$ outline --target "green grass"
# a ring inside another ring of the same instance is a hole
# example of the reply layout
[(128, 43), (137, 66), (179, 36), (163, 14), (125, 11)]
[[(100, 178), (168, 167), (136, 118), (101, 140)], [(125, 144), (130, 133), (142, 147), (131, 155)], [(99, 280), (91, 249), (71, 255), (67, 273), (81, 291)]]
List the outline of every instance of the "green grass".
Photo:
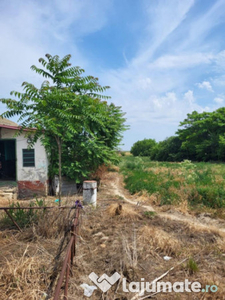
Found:
[[(25, 209), (24, 210), (18, 202), (16, 203), (12, 202), (9, 206), (10, 208), (8, 211), (14, 220), (21, 228), (24, 227), (28, 226), (29, 224), (37, 222), (37, 221), (40, 217), (44, 216), (45, 210)], [(3, 226), (15, 226), (15, 225), (12, 221), (7, 214), (3, 214), (3, 216), (0, 221), (0, 224), (1, 222)], [(40, 199), (39, 201), (37, 198), (35, 202), (33, 202), (29, 203), (29, 207), (41, 207), (45, 206), (45, 204), (44, 200)]]
[(150, 195), (157, 193), (160, 197), (160, 204), (177, 204), (185, 200), (193, 207), (201, 205), (212, 208), (221, 208), (225, 207), (225, 164), (199, 163), (193, 163), (187, 160), (181, 163), (155, 162), (146, 157), (141, 157), (126, 156), (121, 158), (120, 169), (124, 176), (125, 186), (132, 194), (146, 192)]
[(144, 211), (144, 213), (143, 213), (145, 217), (149, 219), (153, 219), (156, 215), (156, 212), (152, 211)]
[(190, 257), (187, 263), (187, 268), (189, 272), (190, 275), (194, 274), (194, 273), (199, 271), (199, 268), (195, 260), (191, 257), (191, 259)]

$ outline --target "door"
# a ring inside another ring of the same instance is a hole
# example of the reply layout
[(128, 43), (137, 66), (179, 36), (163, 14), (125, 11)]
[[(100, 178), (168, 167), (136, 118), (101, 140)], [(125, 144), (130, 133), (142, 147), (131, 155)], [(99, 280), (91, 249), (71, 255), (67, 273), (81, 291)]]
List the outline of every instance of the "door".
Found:
[(0, 142), (0, 180), (16, 180), (16, 143), (14, 139), (6, 139), (8, 140), (1, 139)]

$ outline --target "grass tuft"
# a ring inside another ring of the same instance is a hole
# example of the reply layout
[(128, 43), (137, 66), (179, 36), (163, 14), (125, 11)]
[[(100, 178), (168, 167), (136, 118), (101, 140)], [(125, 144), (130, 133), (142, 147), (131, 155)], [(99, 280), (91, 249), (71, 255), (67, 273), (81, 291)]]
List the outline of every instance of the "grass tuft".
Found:
[(187, 268), (189, 272), (190, 275), (192, 275), (197, 272), (199, 271), (199, 269), (198, 265), (194, 259), (193, 258), (189, 258), (188, 262), (187, 263)]

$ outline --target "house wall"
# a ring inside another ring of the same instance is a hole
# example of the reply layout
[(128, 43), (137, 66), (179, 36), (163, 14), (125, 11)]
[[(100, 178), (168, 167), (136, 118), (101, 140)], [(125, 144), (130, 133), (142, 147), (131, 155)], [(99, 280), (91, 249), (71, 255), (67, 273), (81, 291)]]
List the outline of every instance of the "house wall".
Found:
[(20, 198), (32, 197), (35, 195), (47, 195), (48, 187), (48, 164), (47, 155), (45, 149), (40, 140), (37, 141), (34, 146), (35, 152), (35, 167), (23, 167), (23, 155), (22, 149), (27, 149), (28, 147), (27, 139), (24, 134), (22, 134), (15, 138), (15, 130), (8, 129), (4, 128), (1, 128), (1, 138), (4, 139), (12, 139), (10, 138), (16, 139), (16, 152), (17, 162), (16, 166), (18, 189), (18, 194)]

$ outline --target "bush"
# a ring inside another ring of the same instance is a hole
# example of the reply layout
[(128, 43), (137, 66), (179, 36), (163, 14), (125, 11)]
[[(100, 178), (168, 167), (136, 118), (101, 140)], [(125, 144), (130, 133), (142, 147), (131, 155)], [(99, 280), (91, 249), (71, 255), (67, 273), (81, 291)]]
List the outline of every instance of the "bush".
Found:
[(151, 152), (153, 149), (157, 144), (155, 140), (153, 139), (145, 139), (141, 141), (137, 141), (132, 147), (130, 152), (135, 156), (151, 156)]

